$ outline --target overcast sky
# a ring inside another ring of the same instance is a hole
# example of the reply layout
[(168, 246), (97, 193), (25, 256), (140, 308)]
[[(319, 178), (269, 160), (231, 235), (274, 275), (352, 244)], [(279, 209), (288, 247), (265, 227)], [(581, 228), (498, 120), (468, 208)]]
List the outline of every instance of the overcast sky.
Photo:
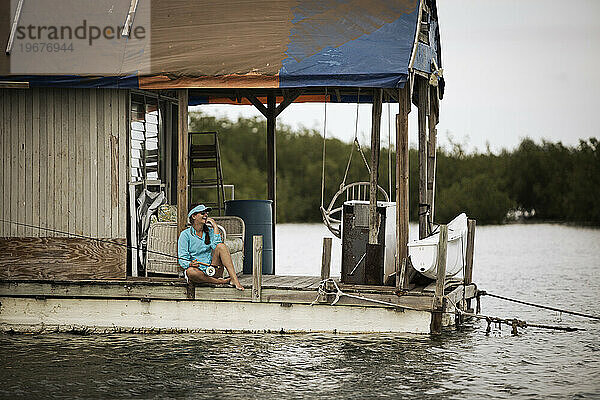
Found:
[[(438, 129), (439, 142), (446, 145), (448, 135), (472, 149), (485, 150), (487, 142), (493, 151), (515, 148), (522, 138), (528, 136), (538, 141), (542, 138), (571, 145), (577, 144), (580, 138), (600, 137), (596, 115), (600, 113), (598, 97), (600, 90), (600, 0), (573, 0), (568, 2), (547, 0), (439, 0), (438, 4), (446, 94), (442, 101)], [(350, 142), (354, 136), (356, 106), (329, 104), (327, 112), (327, 134)], [(296, 127), (303, 126), (323, 131), (323, 104), (293, 104), (281, 114), (277, 121)], [(210, 114), (231, 117), (261, 115), (250, 106), (201, 106), (201, 110)], [(370, 127), (370, 105), (360, 107), (358, 136), (361, 143), (369, 143)], [(417, 145), (416, 109), (412, 106), (409, 143)], [(383, 105), (382, 144), (387, 147), (388, 127), (388, 105)], [(392, 121), (397, 109), (397, 105), (391, 105)]]

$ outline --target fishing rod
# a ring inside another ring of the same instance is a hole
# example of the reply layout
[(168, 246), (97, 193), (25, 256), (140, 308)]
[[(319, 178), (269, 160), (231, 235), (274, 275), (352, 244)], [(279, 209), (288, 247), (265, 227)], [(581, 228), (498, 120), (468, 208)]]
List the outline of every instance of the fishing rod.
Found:
[[(0, 222), (12, 224), (19, 226), (42, 230), (46, 231), (85, 239), (92, 240), (99, 242), (111, 244), (123, 247), (134, 250), (145, 250), (138, 247), (113, 241), (112, 240), (96, 238), (84, 235), (74, 233), (66, 232), (54, 229), (17, 222), (1, 219), (0, 218)], [(175, 259), (180, 260), (191, 262), (195, 261), (204, 266), (215, 268), (220, 266), (205, 263), (192, 259), (188, 259), (157, 251), (146, 249), (147, 252)]]

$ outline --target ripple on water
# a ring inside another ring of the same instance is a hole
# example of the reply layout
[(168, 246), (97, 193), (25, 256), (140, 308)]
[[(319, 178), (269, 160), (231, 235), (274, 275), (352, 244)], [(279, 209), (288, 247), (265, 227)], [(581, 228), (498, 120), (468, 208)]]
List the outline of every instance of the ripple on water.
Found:
[[(221, 397), (260, 399), (267, 397), (296, 398), (310, 397), (360, 399), (377, 397), (446, 398), (556, 398), (600, 398), (600, 325), (596, 322), (483, 297), (483, 313), (542, 323), (579, 326), (587, 331), (568, 333), (527, 328), (514, 338), (506, 327), (485, 336), (485, 323), (472, 322), (464, 330), (434, 338), (411, 335), (340, 335), (318, 334), (295, 335), (219, 334), (76, 336), (65, 335), (25, 336), (0, 336), (0, 397), (182, 398), (210, 399)], [(600, 310), (600, 247), (600, 231), (552, 225), (478, 227), (474, 277), (480, 288), (510, 297), (598, 314)], [(283, 225), (279, 230), (278, 246), (295, 242), (295, 235), (321, 237), (319, 229), (303, 224), (301, 228)], [(316, 248), (313, 255), (315, 266), (320, 264), (320, 249)]]

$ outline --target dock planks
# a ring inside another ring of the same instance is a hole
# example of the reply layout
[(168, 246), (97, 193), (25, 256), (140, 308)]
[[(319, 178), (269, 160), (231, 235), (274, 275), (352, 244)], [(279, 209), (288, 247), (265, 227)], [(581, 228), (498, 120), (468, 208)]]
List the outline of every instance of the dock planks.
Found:
[[(189, 300), (187, 294), (187, 286), (184, 280), (176, 278), (134, 278), (123, 280), (22, 280), (6, 279), (0, 280), (0, 296), (13, 297), (25, 297), (90, 298), (135, 299), (146, 301), (154, 299), (167, 300), (252, 302), (252, 275), (241, 275), (240, 280), (246, 291), (238, 291), (228, 285), (198, 285), (194, 288), (195, 296), (193, 300)], [(433, 293), (427, 293), (420, 290), (397, 295), (392, 287), (357, 285), (339, 285), (343, 292), (366, 298), (359, 299), (342, 296), (335, 306), (351, 306), (408, 309), (431, 311), (433, 306)], [(312, 305), (317, 297), (316, 289), (320, 281), (320, 277), (298, 276), (280, 276), (266, 275), (263, 283), (261, 301), (265, 303), (296, 304)], [(465, 288), (459, 286), (448, 292), (454, 302), (460, 301), (465, 293), (467, 298), (475, 296), (475, 285), (469, 285)], [(330, 304), (336, 297), (330, 294), (325, 305)], [(366, 299), (388, 302), (389, 305), (373, 302)]]

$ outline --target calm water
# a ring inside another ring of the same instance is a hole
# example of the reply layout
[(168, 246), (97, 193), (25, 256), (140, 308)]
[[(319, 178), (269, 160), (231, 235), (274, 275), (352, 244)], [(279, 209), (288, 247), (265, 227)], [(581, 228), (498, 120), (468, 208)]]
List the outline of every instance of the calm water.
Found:
[[(600, 323), (547, 311), (542, 311), (483, 297), (483, 313), (496, 316), (515, 317), (532, 322), (567, 325), (585, 328), (583, 332), (567, 333), (528, 329), (514, 338), (506, 328), (486, 336), (484, 323), (472, 323), (465, 331), (448, 333), (439, 338), (395, 335), (240, 335), (147, 335), (76, 336), (62, 335), (25, 336), (0, 336), (0, 397), (171, 398), (345, 398), (358, 399), (379, 397), (444, 398), (600, 398)], [(507, 296), (600, 315), (600, 230), (543, 224), (481, 227), (477, 230), (474, 279), (482, 289)], [(279, 274), (318, 275), (322, 240), (327, 231), (319, 225), (281, 225), (279, 229), (277, 270)], [(339, 251), (332, 255), (339, 266)]]

